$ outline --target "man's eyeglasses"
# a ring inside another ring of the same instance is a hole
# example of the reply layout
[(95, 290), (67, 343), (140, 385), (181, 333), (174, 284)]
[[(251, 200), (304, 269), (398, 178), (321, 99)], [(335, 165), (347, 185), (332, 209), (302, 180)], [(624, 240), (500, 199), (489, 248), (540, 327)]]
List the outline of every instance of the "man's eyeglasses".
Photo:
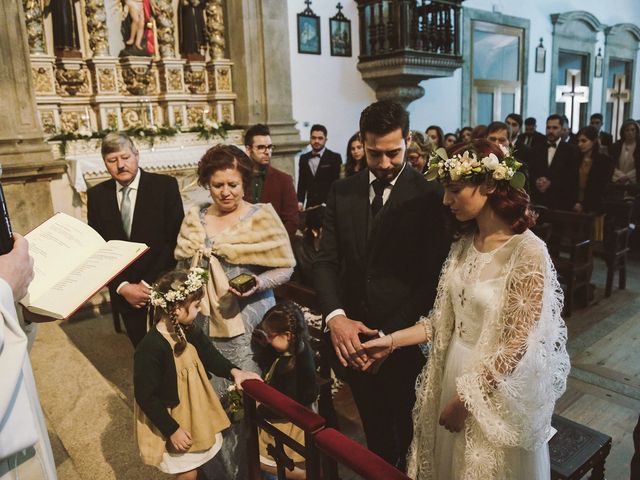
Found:
[(275, 148), (276, 147), (272, 144), (268, 145), (257, 145), (253, 147), (255, 149), (259, 152), (265, 152), (266, 150), (273, 151)]

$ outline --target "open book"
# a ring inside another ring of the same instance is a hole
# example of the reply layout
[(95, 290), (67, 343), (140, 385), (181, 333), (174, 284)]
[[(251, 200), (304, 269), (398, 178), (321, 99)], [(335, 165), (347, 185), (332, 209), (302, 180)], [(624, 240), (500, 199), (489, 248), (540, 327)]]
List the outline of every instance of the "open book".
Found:
[(27, 295), (19, 302), (32, 312), (60, 319), (68, 318), (105, 285), (145, 252), (149, 248), (145, 244), (125, 241), (113, 240), (107, 242), (92, 228), (78, 219), (63, 213), (58, 213), (24, 236), (29, 242), (30, 253), (34, 260), (35, 277), (29, 287)]

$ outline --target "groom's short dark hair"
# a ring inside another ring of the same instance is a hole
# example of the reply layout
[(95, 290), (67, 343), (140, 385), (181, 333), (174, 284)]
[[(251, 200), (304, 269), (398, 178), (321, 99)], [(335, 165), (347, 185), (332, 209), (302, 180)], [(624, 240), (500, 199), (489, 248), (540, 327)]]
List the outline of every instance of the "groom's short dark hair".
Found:
[(388, 100), (383, 100), (374, 103), (365, 108), (361, 114), (359, 126), (363, 141), (367, 132), (379, 135), (384, 135), (392, 132), (400, 128), (405, 139), (409, 133), (409, 113), (399, 103)]

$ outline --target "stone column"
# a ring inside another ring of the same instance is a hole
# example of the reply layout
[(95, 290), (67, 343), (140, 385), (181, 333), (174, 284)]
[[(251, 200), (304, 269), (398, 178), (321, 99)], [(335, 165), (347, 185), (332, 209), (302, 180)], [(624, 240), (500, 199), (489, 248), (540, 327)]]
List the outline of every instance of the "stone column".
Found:
[(25, 15), (26, 27), (28, 41), (30, 53), (35, 54), (41, 54), (45, 52), (44, 37), (43, 13), (41, 0), (22, 0)]
[(274, 163), (292, 174), (294, 168), (293, 161), (294, 155), (307, 143), (301, 141), (292, 116), (292, 104), (289, 38), (286, 0), (234, 0), (227, 2), (228, 31), (233, 33), (228, 37), (230, 57), (234, 64), (234, 90), (237, 94), (235, 121), (245, 127), (257, 123), (265, 123), (271, 128), (273, 143), (278, 147), (274, 156)]
[(39, 224), (53, 214), (50, 183), (53, 178), (59, 178), (66, 166), (61, 162), (54, 162), (50, 146), (45, 143), (42, 129), (37, 118), (33, 81), (31, 73), (27, 32), (21, 0), (3, 0), (0, 4), (0, 89), (2, 92), (0, 114), (0, 162), (3, 168), (2, 182), (7, 200), (13, 226), (17, 232), (24, 233)]

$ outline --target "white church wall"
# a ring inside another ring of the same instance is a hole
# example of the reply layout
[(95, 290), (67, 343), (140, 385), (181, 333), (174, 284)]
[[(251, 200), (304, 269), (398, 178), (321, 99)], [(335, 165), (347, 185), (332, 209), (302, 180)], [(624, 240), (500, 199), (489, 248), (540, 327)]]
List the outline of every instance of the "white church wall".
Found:
[[(292, 80), (293, 114), (303, 139), (308, 137), (308, 130), (312, 123), (324, 123), (329, 129), (328, 147), (344, 155), (347, 139), (356, 130), (360, 112), (366, 105), (375, 100), (375, 93), (363, 80), (357, 69), (357, 58), (359, 51), (359, 38), (356, 1), (343, 2), (343, 14), (352, 21), (352, 44), (353, 56), (349, 58), (330, 56), (329, 35), (329, 18), (336, 14), (335, 2), (316, 1), (310, 6), (321, 19), (321, 55), (298, 54), (296, 14), (305, 8), (303, 0), (288, 0)], [(550, 14), (581, 10), (591, 13), (603, 24), (632, 23), (640, 26), (640, 12), (636, 0), (616, 0), (610, 3), (597, 0), (566, 0), (560, 3), (554, 0), (466, 0), (462, 6), (530, 20), (528, 57), (527, 100), (522, 110), (523, 115), (537, 117), (539, 130), (548, 114), (551, 78), (551, 55), (553, 43), (553, 26), (550, 19)], [(430, 124), (440, 125), (446, 133), (462, 126), (462, 72), (459, 68), (452, 77), (427, 80), (421, 83), (426, 95), (409, 105), (412, 128), (424, 130)], [(593, 112), (599, 111), (604, 88), (603, 78), (592, 78)], [(545, 73), (535, 73), (535, 49), (542, 37), (546, 53)], [(636, 74), (633, 116), (640, 117), (640, 74)], [(596, 48), (601, 47), (604, 56), (604, 32), (598, 32)]]
[(357, 6), (354, 1), (342, 1), (344, 16), (351, 20), (352, 50), (352, 57), (336, 57), (330, 55), (329, 30), (329, 18), (335, 15), (337, 1), (314, 1), (310, 7), (320, 18), (321, 40), (321, 55), (303, 54), (298, 53), (297, 34), (297, 13), (302, 12), (306, 6), (302, 0), (288, 0), (288, 8), (291, 60), (291, 73), (293, 116), (296, 121), (302, 139), (309, 139), (309, 128), (315, 123), (324, 124), (328, 130), (328, 138), (327, 147), (341, 154), (344, 162), (347, 142), (351, 135), (357, 131), (359, 118), (362, 109), (375, 100), (375, 93), (363, 80), (357, 68), (359, 49), (359, 39)]

